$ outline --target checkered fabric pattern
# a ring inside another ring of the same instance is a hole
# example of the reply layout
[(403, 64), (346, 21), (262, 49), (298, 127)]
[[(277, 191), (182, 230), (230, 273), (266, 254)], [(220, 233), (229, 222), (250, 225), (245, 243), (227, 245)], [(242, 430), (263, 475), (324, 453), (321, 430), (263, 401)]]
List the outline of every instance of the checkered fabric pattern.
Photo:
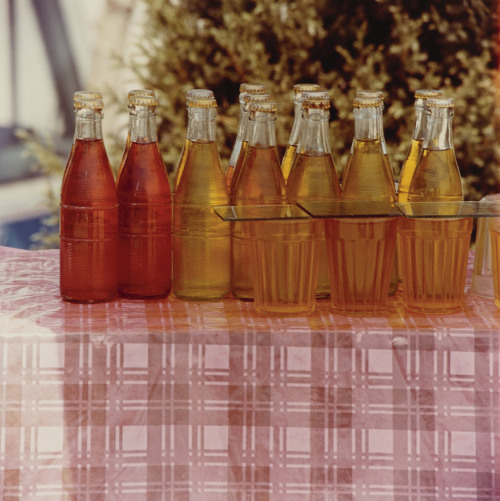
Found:
[(207, 303), (185, 302), (172, 298), (146, 301), (118, 300), (107, 304), (77, 305), (61, 302), (58, 292), (58, 251), (27, 252), (0, 247), (0, 500), (26, 500), (317, 501), (500, 500), (500, 375), (499, 356), (500, 312), (491, 301), (468, 295), (463, 313), (433, 317), (405, 312), (399, 292), (392, 300), (388, 311), (376, 317), (345, 317), (332, 313), (329, 301), (321, 301), (311, 317), (268, 318), (256, 314), (251, 303), (229, 300)]

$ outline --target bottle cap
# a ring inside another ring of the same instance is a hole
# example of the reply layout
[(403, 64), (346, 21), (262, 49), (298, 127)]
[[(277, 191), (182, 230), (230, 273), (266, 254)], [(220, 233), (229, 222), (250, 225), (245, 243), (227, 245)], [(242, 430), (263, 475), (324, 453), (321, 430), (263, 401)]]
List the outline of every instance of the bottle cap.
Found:
[(376, 108), (381, 106), (382, 102), (382, 100), (378, 97), (364, 97), (356, 96), (353, 101), (353, 107), (356, 108)]
[(383, 100), (384, 95), (383, 91), (378, 90), (362, 89), (363, 90), (358, 90), (356, 94), (356, 97), (369, 98), (378, 98), (382, 100)]
[(256, 94), (260, 94), (267, 93), (268, 91), (267, 86), (263, 84), (247, 83), (242, 83), (239, 88), (240, 93)]
[(414, 95), (415, 99), (427, 99), (431, 98), (440, 97), (442, 96), (442, 92), (441, 90), (429, 89), (419, 89), (417, 90), (416, 90)]
[(249, 103), (254, 102), (266, 102), (271, 101), (271, 97), (270, 94), (265, 93), (263, 94), (244, 94), (242, 97), (243, 102), (248, 105)]
[(325, 109), (330, 109), (330, 100), (328, 92), (324, 91), (317, 91), (315, 92), (304, 92), (302, 98), (302, 108)]
[(102, 100), (102, 93), (95, 91), (81, 90), (79, 91), (74, 92), (73, 96), (73, 100), (91, 100), (100, 99)]
[(319, 91), (321, 87), (317, 84), (313, 83), (298, 83), (300, 84), (295, 84), (293, 88), (295, 94), (300, 94), (304, 92), (308, 92)]
[(187, 91), (187, 96), (186, 103), (187, 107), (213, 108), (217, 108), (217, 103), (214, 96), (213, 91), (206, 89), (191, 89)]
[(155, 94), (153, 90), (145, 89), (135, 89), (128, 92), (128, 99), (129, 99), (134, 96), (155, 96)]
[(439, 98), (429, 98), (426, 103), (427, 108), (454, 108), (454, 102), (452, 98), (446, 98), (443, 97)]
[(250, 102), (248, 106), (249, 107), (249, 111), (258, 112), (262, 112), (273, 113), (277, 112), (277, 103), (273, 101), (266, 101), (264, 102)]
[(77, 109), (86, 109), (101, 110), (104, 108), (104, 104), (102, 99), (74, 99), (74, 108)]
[(158, 106), (159, 102), (157, 97), (153, 95), (140, 95), (136, 94), (136, 95), (129, 96), (128, 101), (129, 99), (129, 105), (132, 106)]

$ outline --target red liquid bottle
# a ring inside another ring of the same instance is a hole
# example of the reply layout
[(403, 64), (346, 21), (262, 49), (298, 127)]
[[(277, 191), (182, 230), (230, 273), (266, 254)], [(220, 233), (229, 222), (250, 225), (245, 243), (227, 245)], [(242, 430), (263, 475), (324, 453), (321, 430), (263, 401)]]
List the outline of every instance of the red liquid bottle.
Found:
[[(131, 129), (132, 123), (129, 119), (128, 135), (127, 133), (126, 145), (123, 152), (118, 171), (116, 178), (116, 182), (118, 186), (120, 178), (131, 144)], [(130, 102), (132, 97), (138, 96), (142, 96), (155, 97), (154, 90), (140, 89), (128, 91), (128, 95), (129, 111), (130, 109)]]
[(116, 255), (117, 249), (117, 224), (118, 208), (115, 183), (102, 138), (101, 122), (103, 103), (101, 99), (83, 100), (76, 96), (74, 103), (76, 120), (74, 145), (67, 164), (61, 191), (60, 252), (60, 292), (63, 300), (77, 302), (93, 302), (108, 301), (114, 299), (117, 293)]
[(171, 192), (167, 172), (158, 147), (156, 123), (158, 101), (155, 96), (129, 95), (130, 125), (130, 144), (117, 185), (117, 193), (119, 206), (118, 229), (118, 286), (120, 294), (129, 297), (141, 298), (166, 296), (170, 293), (172, 280), (171, 260), (172, 207)]

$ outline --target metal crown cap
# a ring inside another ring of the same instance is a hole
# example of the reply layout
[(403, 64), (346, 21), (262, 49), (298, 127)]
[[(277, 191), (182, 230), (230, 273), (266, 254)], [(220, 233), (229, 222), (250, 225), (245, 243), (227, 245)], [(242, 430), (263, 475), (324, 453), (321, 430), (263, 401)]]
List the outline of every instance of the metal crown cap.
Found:
[(356, 97), (367, 98), (378, 98), (383, 100), (384, 95), (383, 91), (378, 90), (362, 89), (357, 91), (356, 96)]
[(145, 89), (135, 89), (128, 92), (128, 99), (130, 100), (131, 97), (138, 96), (155, 96), (155, 94), (153, 90)]
[(268, 101), (264, 102), (250, 102), (248, 106), (249, 107), (249, 111), (260, 112), (274, 113), (277, 112), (277, 103), (273, 101)]
[(153, 95), (131, 95), (133, 96), (129, 96), (129, 105), (134, 106), (158, 106), (159, 102), (157, 97)]
[(441, 97), (443, 94), (441, 90), (429, 89), (419, 89), (417, 90), (416, 90), (414, 95), (415, 99), (425, 99)]
[(330, 100), (328, 92), (324, 91), (318, 91), (314, 92), (307, 92), (303, 93), (302, 108), (327, 109), (331, 108), (330, 107)]
[(245, 93), (254, 94), (258, 94), (267, 93), (268, 91), (267, 86), (263, 84), (247, 83), (242, 83), (239, 88), (240, 93), (245, 92)]
[(353, 107), (356, 108), (375, 108), (380, 107), (382, 103), (382, 99), (381, 98), (373, 97), (362, 97), (358, 96), (354, 98), (353, 103)]
[(73, 96), (73, 100), (90, 100), (101, 99), (102, 101), (102, 95), (100, 92), (94, 91), (85, 90), (82, 90), (74, 92)]
[(442, 98), (429, 98), (426, 103), (428, 109), (429, 108), (454, 108), (454, 102), (452, 98), (446, 98), (440, 97)]
[(104, 104), (102, 99), (74, 99), (74, 108), (77, 109), (86, 109), (101, 110), (104, 108)]

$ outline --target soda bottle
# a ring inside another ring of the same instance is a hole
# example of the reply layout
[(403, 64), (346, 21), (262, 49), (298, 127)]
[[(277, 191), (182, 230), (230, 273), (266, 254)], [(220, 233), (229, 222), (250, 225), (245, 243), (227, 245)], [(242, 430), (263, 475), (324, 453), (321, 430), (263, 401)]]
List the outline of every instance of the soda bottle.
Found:
[(302, 111), (301, 107), (302, 99), (302, 92), (308, 92), (319, 91), (321, 87), (317, 84), (309, 83), (303, 83), (299, 84), (295, 84), (293, 88), (294, 92), (294, 120), (289, 140), (281, 164), (282, 171), (285, 182), (288, 182), (288, 178), (290, 173), (291, 167), (296, 154), (297, 146), (299, 140), (302, 118)]
[(415, 92), (415, 100), (414, 104), (415, 112), (415, 124), (409, 149), (405, 160), (402, 165), (398, 189), (398, 202), (406, 202), (408, 198), (408, 192), (411, 180), (413, 176), (419, 158), (422, 150), (422, 144), (426, 129), (426, 117), (424, 110), (427, 99), (442, 96), (441, 90), (421, 89)]
[(75, 302), (93, 302), (108, 301), (114, 299), (117, 293), (117, 224), (118, 208), (115, 182), (102, 138), (102, 115), (103, 103), (102, 99), (80, 99), (77, 94), (74, 99), (75, 119), (74, 146), (67, 163), (61, 191), (60, 212), (60, 292), (63, 300)]
[[(344, 314), (354, 314), (375, 313), (386, 307), (395, 253), (397, 218), (393, 217), (334, 218), (325, 220), (325, 230), (330, 261), (330, 274), (336, 279), (331, 281), (331, 297), (334, 310)], [(347, 201), (378, 201), (392, 203), (396, 198), (393, 175), (383, 150), (380, 129), (382, 118), (382, 106), (379, 98), (370, 98), (356, 97), (354, 101), (354, 138), (342, 181), (342, 198)]]
[[(329, 118), (330, 100), (327, 92), (307, 92), (302, 94), (302, 120), (300, 137), (297, 148), (297, 153), (291, 168), (287, 186), (288, 199), (291, 204), (309, 201), (332, 201), (341, 199), (341, 193), (339, 181), (332, 156), (329, 140)], [(321, 298), (330, 297), (330, 281), (328, 269), (328, 261), (324, 231), (324, 222), (321, 221), (322, 235), (320, 243), (316, 297)]]
[(247, 149), (249, 136), (249, 105), (253, 102), (267, 102), (271, 100), (271, 96), (267, 93), (257, 94), (245, 93), (242, 98), (244, 105), (244, 122), (245, 134), (237, 160), (231, 175), (226, 177), (227, 181), (230, 182), (229, 189), (230, 197), (234, 190), (237, 179), (240, 173)]
[(130, 143), (125, 149), (123, 170), (117, 184), (117, 194), (119, 206), (118, 227), (118, 288), (120, 293), (127, 297), (137, 298), (160, 297), (168, 295), (171, 289), (171, 249), (172, 215), (171, 192), (166, 169), (159, 150), (156, 123), (158, 99), (151, 95), (134, 93), (128, 95)]
[(188, 123), (185, 153), (177, 170), (176, 188), (173, 199), (173, 290), (178, 298), (189, 300), (214, 300), (226, 297), (230, 289), (230, 262), (231, 234), (230, 223), (222, 221), (213, 210), (213, 206), (228, 205), (229, 201), (225, 179), (215, 140), (215, 124), (217, 104), (212, 92), (208, 90), (199, 89), (196, 94), (187, 99)]
[[(401, 252), (401, 264), (403, 279), (403, 297), (406, 307), (415, 311), (429, 313), (448, 313), (459, 311), (463, 303), (469, 246), (472, 227), (473, 218), (439, 217), (453, 215), (440, 208), (433, 217), (427, 218), (403, 217), (400, 222), (399, 233)], [(452, 120), (454, 113), (454, 104), (452, 98), (429, 98), (426, 104), (427, 128), (420, 156), (408, 190), (408, 202), (446, 202), (463, 200), (462, 183), (453, 145)]]
[(262, 84), (242, 83), (239, 89), (239, 95), (240, 111), (238, 129), (236, 139), (231, 154), (226, 174), (227, 188), (229, 192), (231, 184), (231, 182), (236, 164), (244, 141), (246, 140), (246, 132), (248, 121), (248, 111), (245, 105), (244, 96), (249, 94), (254, 95), (263, 94), (267, 94), (267, 86)]
[[(286, 185), (281, 171), (276, 143), (276, 134), (275, 125), (277, 106), (275, 102), (269, 101), (260, 103), (252, 102), (249, 106), (249, 139), (241, 170), (236, 180), (231, 199), (231, 205), (244, 205), (287, 204)], [(248, 222), (234, 222), (232, 230), (231, 287), (234, 296), (239, 299), (246, 300), (253, 300), (253, 277), (251, 253), (251, 235)]]
[[(130, 148), (131, 140), (131, 123), (129, 118), (129, 124), (127, 137), (126, 144), (118, 170), (117, 177), (117, 184), (119, 181), (120, 177), (128, 152)], [(136, 89), (128, 92), (128, 101), (129, 113), (130, 111), (130, 101), (132, 97), (137, 96), (153, 96), (155, 95), (153, 90), (141, 89)]]

